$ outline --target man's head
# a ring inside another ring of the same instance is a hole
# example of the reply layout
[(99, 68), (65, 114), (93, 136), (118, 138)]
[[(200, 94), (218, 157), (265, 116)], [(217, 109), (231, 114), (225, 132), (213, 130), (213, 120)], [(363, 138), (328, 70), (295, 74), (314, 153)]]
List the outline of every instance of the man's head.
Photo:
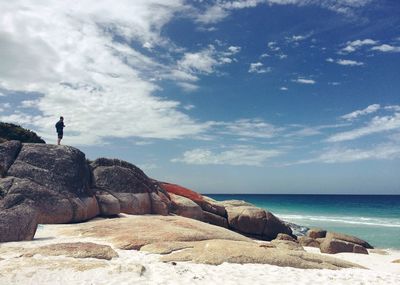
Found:
[(63, 116), (60, 116), (60, 120), (63, 121), (64, 120)]

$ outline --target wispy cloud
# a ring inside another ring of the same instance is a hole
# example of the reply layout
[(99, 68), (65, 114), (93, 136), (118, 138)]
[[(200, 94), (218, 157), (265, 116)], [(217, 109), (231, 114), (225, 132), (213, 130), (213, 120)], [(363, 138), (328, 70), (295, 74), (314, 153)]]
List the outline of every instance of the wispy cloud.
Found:
[(366, 126), (351, 130), (351, 131), (342, 132), (332, 135), (325, 141), (330, 142), (338, 142), (354, 140), (368, 135), (389, 131), (395, 130), (400, 128), (400, 113), (396, 113), (389, 116), (377, 116), (372, 119)]
[(178, 158), (172, 159), (172, 162), (180, 162), (188, 164), (199, 165), (220, 165), (243, 166), (261, 166), (269, 159), (280, 155), (283, 151), (277, 150), (260, 149), (252, 146), (240, 145), (238, 146), (233, 146), (226, 150), (215, 151), (208, 149), (198, 148), (184, 152), (182, 157)]
[(293, 79), (292, 82), (295, 82), (301, 84), (306, 84), (311, 85), (316, 84), (316, 81), (312, 79), (308, 79), (300, 77), (296, 79)]
[(355, 51), (363, 46), (374, 45), (378, 44), (378, 42), (374, 40), (370, 39), (365, 39), (363, 40), (356, 40), (347, 42), (346, 46), (341, 50), (342, 52), (349, 53), (355, 52)]
[(327, 58), (326, 61), (332, 63), (336, 63), (340, 65), (347, 66), (361, 66), (365, 64), (363, 62), (355, 61), (356, 60), (340, 59), (335, 60), (332, 58)]
[(338, 61), (337, 59), (337, 64), (347, 66), (361, 66), (365, 64), (362, 62), (360, 62), (352, 60), (339, 59)]
[(386, 52), (400, 52), (400, 46), (394, 46), (387, 44), (383, 44), (381, 45), (372, 47), (371, 50), (375, 51)]
[(263, 63), (259, 62), (255, 63), (251, 63), (248, 72), (251, 73), (256, 73), (260, 74), (270, 72), (271, 70), (271, 68), (269, 67), (265, 67)]
[(222, 127), (218, 132), (218, 133), (231, 135), (243, 137), (262, 138), (271, 138), (275, 136), (284, 129), (283, 128), (275, 126), (260, 119), (242, 119), (231, 122), (224, 122), (216, 123), (215, 126)]
[(345, 115), (341, 116), (342, 119), (349, 120), (353, 120), (361, 116), (374, 113), (380, 109), (381, 108), (380, 104), (372, 104), (365, 108), (366, 109), (358, 110), (354, 111)]

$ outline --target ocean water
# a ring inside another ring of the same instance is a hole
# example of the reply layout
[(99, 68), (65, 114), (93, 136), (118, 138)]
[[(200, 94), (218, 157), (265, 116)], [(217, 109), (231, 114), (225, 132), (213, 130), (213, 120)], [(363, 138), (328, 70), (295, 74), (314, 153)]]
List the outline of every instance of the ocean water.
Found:
[(234, 194), (230, 195), (222, 194), (205, 194), (218, 201), (234, 199), (237, 200), (243, 200), (270, 211), (283, 220), (307, 227), (318, 227), (333, 231), (341, 232), (357, 236), (367, 241), (374, 246), (380, 248), (400, 249), (400, 195), (268, 195), (248, 195), (244, 194), (238, 195)]

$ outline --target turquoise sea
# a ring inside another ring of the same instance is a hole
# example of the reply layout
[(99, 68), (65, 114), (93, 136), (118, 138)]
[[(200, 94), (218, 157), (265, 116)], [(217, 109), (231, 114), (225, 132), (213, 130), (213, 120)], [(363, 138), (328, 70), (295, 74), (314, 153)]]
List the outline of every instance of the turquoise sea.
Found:
[(341, 232), (357, 236), (366, 240), (376, 247), (383, 248), (400, 249), (400, 195), (282, 195), (234, 194), (230, 195), (224, 194), (205, 194), (216, 200), (244, 200), (257, 206), (262, 208), (267, 209), (282, 219), (302, 226), (311, 227), (320, 227), (328, 230)]

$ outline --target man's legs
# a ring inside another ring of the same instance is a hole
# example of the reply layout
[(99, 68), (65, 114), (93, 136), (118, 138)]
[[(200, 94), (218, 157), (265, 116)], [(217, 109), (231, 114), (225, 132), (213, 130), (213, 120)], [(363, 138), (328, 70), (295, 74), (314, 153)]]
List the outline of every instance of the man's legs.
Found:
[(62, 138), (63, 138), (63, 134), (58, 134), (58, 138), (57, 145), (60, 145)]

